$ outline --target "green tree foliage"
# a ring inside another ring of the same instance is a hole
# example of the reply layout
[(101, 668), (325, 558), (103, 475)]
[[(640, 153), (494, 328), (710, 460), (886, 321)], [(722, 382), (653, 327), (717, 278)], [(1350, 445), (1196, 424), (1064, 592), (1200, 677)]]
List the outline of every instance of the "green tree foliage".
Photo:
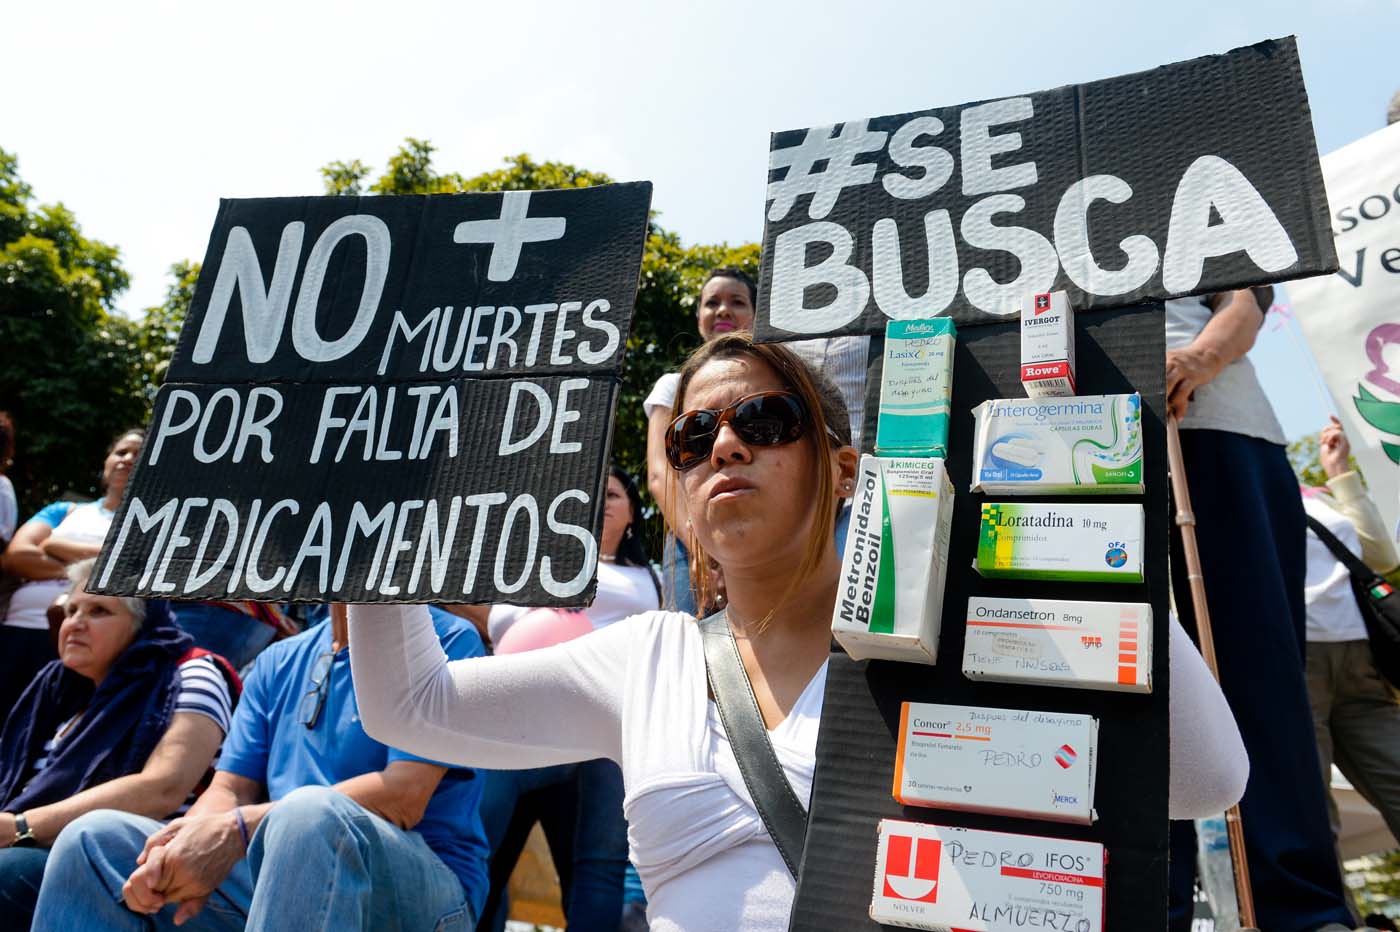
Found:
[(163, 381), (192, 301), (200, 270), (200, 263), (182, 260), (170, 266), (169, 273), (172, 280), (167, 287), (165, 298), (161, 304), (147, 309), (140, 327), (138, 344), (142, 357), (142, 365), (149, 377), (146, 387), (148, 404), (154, 402), (155, 391)]
[(0, 348), (0, 406), (10, 411), (18, 428), (15, 461), (9, 473), (25, 512), (64, 494), (96, 496), (100, 465), (108, 442), (121, 430), (146, 421), (147, 374), (141, 362), (138, 327), (114, 309), (113, 301), (130, 284), (116, 247), (85, 237), (73, 214), (61, 205), (34, 205), (31, 188), (20, 178), (17, 157), (0, 148)]
[[(1320, 449), (1318, 436), (1314, 434), (1306, 436), (1288, 444), (1287, 453), (1291, 465), (1299, 480), (1300, 485), (1311, 487), (1326, 486), (1327, 475), (1320, 462)], [(1348, 456), (1348, 468), (1359, 473), (1359, 468), (1354, 456)]]
[[(699, 342), (695, 320), (695, 302), (707, 271), (718, 266), (736, 266), (757, 278), (760, 252), (758, 244), (685, 246), (678, 235), (662, 228), (653, 218), (646, 243), (636, 307), (622, 372), (622, 386), (614, 431), (613, 457), (623, 468), (641, 478), (644, 494), (646, 426), (642, 403), (659, 376), (674, 369)], [(505, 158), (503, 167), (474, 176), (437, 173), (432, 164), (433, 145), (410, 137), (388, 161), (387, 170), (366, 189), (373, 194), (410, 194), (549, 189), (580, 187), (610, 183), (613, 179), (604, 174), (553, 161), (536, 162), (525, 153)], [(327, 194), (361, 194), (370, 171), (359, 161), (330, 163), (321, 170)], [(651, 529), (659, 538), (659, 524)]]

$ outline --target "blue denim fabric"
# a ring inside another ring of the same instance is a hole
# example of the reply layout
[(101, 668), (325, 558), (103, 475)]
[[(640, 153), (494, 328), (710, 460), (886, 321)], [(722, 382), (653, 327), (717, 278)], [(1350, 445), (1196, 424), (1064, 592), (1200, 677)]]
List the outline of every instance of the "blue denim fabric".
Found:
[(483, 772), (487, 780), (481, 806), (482, 819), (492, 851), (492, 891), (483, 913), (482, 930), (501, 932), (509, 911), (505, 886), (531, 827), (537, 819), (543, 826), (561, 883), (564, 910), (569, 928), (617, 930), (622, 912), (624, 874), (628, 852), (625, 820), (622, 813), (623, 783), (620, 768), (610, 760), (600, 759), (581, 763), (528, 770)]
[(0, 929), (28, 929), (34, 909), (49, 852), (47, 848), (11, 848), (0, 850)]
[(663, 556), (663, 588), (669, 589), (669, 596), (664, 608), (693, 615), (697, 614), (697, 602), (695, 594), (691, 587), (688, 552), (684, 545), (673, 535), (667, 535)]
[[(200, 913), (180, 928), (197, 932), (251, 929), (299, 932), (310, 929), (458, 932), (475, 928), (475, 918), (460, 881), (415, 832), (400, 830), (333, 789), (307, 786), (289, 794), (268, 812), (252, 839), (248, 856), (237, 864)], [(121, 886), (133, 870), (146, 838), (162, 825), (156, 820), (105, 809), (76, 819), (60, 834), (51, 851), (32, 928), (54, 932), (115, 930), (174, 929), (174, 905), (149, 918), (129, 911), (121, 900)]]

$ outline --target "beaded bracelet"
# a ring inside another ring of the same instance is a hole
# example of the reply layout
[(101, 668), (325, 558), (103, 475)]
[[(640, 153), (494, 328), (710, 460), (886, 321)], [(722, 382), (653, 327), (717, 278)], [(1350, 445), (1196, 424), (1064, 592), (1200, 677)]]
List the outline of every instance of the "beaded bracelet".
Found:
[(250, 842), (248, 828), (240, 807), (235, 807), (234, 811), (240, 835), (246, 852), (248, 850)]

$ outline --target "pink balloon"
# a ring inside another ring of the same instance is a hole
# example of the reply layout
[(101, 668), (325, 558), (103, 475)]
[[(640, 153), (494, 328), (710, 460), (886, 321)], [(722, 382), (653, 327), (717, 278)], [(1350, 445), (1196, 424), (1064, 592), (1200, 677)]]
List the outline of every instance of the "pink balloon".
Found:
[(593, 631), (593, 625), (583, 612), (539, 607), (528, 612), (506, 630), (495, 647), (495, 654), (519, 653), (550, 646), (568, 641)]

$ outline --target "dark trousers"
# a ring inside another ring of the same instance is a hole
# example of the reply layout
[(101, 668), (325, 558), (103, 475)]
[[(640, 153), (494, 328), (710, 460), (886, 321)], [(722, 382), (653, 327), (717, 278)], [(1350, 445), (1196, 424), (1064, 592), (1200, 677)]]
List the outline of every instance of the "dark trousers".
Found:
[(624, 791), (621, 769), (610, 760), (600, 759), (580, 763), (520, 771), (488, 771), (480, 811), (492, 853), (490, 868), (491, 890), (478, 928), (486, 932), (501, 932), (509, 911), (507, 889), (509, 878), (536, 820), (542, 825), (559, 878), (568, 927), (583, 932), (616, 932), (622, 918), (624, 873), (628, 854), (626, 824), (622, 810)]
[(48, 630), (22, 628), (11, 625), (0, 625), (0, 723), (7, 719), (10, 711), (27, 687), (42, 668), (57, 658), (53, 641)]
[(12, 848), (0, 849), (0, 929), (4, 932), (27, 932), (30, 928), (49, 851), (45, 848), (32, 847)]
[[(1267, 932), (1309, 932), (1328, 922), (1353, 925), (1335, 856), (1319, 767), (1304, 670), (1306, 652), (1304, 594), (1306, 525), (1297, 483), (1283, 448), (1257, 439), (1222, 431), (1191, 429), (1180, 432), (1203, 574), (1224, 693), (1233, 711), (1250, 758), (1250, 775), (1241, 808), (1258, 927)], [(1189, 931), (1195, 860), (1195, 834), (1192, 822), (1171, 823), (1171, 930)], [(1172, 532), (1172, 566), (1175, 601), (1186, 631), (1196, 637), (1195, 618), (1179, 534)]]

